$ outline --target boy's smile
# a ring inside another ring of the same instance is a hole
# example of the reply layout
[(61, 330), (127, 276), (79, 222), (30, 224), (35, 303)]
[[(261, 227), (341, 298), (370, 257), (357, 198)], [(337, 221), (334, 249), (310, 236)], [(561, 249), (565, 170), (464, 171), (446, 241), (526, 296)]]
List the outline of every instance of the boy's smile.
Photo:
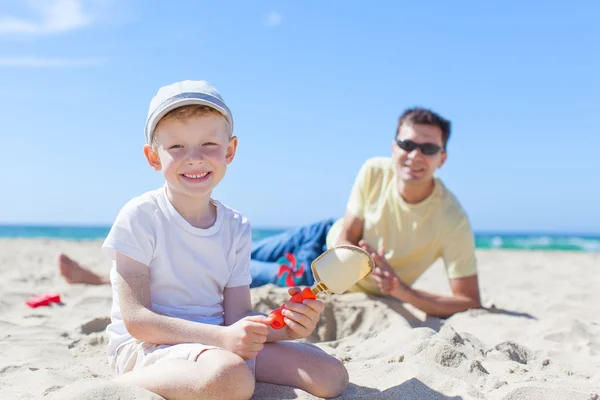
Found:
[(182, 176), (185, 181), (192, 183), (200, 183), (206, 181), (210, 177), (211, 171), (206, 171), (208, 172), (187, 173), (180, 174), (180, 176)]

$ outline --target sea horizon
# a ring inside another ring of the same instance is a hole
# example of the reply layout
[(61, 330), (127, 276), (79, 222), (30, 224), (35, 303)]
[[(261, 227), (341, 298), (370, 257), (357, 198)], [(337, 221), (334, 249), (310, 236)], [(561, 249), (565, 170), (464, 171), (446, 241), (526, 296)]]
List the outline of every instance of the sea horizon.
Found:
[[(600, 252), (600, 233), (555, 232), (531, 231), (502, 231), (482, 230), (474, 232), (477, 249), (543, 250), (589, 252)], [(111, 225), (57, 224), (10, 224), (0, 224), (0, 238), (53, 239), (73, 240), (77, 241), (88, 240), (99, 240), (105, 238), (110, 229)], [(254, 242), (282, 232), (290, 228), (282, 227), (254, 227), (252, 237)]]

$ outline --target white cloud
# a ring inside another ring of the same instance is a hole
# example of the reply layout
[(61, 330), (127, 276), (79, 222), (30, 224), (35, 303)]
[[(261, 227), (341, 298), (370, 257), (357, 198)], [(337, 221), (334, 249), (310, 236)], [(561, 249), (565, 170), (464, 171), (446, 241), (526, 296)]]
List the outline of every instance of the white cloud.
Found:
[(105, 60), (97, 58), (54, 58), (30, 56), (23, 56), (21, 57), (0, 57), (0, 68), (69, 68), (92, 67), (100, 66), (104, 64)]
[(279, 12), (273, 11), (268, 15), (266, 23), (267, 25), (272, 27), (280, 25), (282, 22), (282, 16)]
[(94, 22), (91, 14), (85, 11), (83, 5), (84, 0), (29, 0), (25, 2), (28, 14), (32, 14), (30, 17), (24, 18), (0, 14), (0, 35), (4, 34), (31, 35), (44, 35), (65, 32), (84, 27)]

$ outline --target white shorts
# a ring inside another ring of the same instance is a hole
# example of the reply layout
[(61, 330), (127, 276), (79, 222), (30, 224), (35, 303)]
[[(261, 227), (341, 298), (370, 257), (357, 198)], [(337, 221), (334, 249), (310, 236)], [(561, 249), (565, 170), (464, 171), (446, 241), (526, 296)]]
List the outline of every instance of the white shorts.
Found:
[[(128, 372), (154, 364), (169, 360), (179, 359), (184, 360), (195, 361), (204, 351), (214, 349), (222, 349), (218, 347), (200, 344), (188, 343), (173, 345), (159, 345), (151, 344), (139, 341), (132, 341), (119, 347), (115, 356), (109, 358), (110, 367), (115, 371), (116, 375), (121, 375)], [(255, 376), (255, 365), (256, 358), (246, 361), (252, 372)]]

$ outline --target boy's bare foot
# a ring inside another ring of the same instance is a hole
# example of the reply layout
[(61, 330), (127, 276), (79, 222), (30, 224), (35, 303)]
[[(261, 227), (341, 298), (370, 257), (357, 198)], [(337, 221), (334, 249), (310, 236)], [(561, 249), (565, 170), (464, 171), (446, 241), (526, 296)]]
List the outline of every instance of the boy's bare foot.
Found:
[(61, 274), (67, 282), (71, 284), (80, 283), (96, 285), (110, 284), (109, 276), (101, 276), (81, 266), (80, 264), (73, 260), (63, 253), (61, 253), (58, 258), (59, 269)]

